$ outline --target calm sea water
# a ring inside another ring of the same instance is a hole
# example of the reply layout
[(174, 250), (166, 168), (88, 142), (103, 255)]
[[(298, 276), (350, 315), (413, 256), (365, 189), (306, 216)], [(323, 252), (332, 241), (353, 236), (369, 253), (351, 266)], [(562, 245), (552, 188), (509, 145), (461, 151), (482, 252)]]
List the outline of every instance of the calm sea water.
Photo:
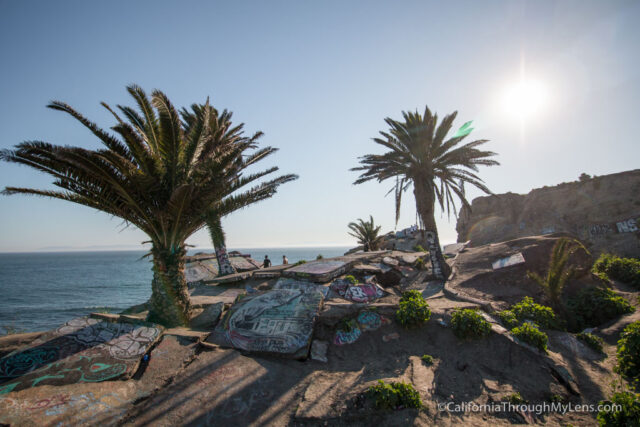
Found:
[[(0, 255), (0, 335), (8, 330), (26, 332), (51, 329), (74, 317), (85, 315), (93, 311), (102, 310), (117, 312), (133, 305), (145, 302), (150, 297), (152, 273), (150, 261), (141, 258), (145, 251), (110, 251), (104, 252), (12, 253)], [(228, 248), (250, 254), (253, 258), (260, 261), (268, 254), (274, 265), (280, 264), (285, 254), (291, 264), (301, 260), (314, 260), (318, 254), (328, 257), (341, 256), (349, 247), (319, 247), (314, 248), (261, 248), (257, 249), (237, 248)], [(203, 250), (191, 250), (190, 254)]]

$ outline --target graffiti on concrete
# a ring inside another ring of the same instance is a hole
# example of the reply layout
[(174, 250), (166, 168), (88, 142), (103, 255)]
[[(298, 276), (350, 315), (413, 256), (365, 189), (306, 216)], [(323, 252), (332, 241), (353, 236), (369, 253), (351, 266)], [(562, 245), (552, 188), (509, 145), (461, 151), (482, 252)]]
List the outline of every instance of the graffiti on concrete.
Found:
[(273, 289), (290, 289), (301, 290), (305, 292), (312, 291), (320, 292), (326, 297), (329, 291), (329, 287), (305, 281), (298, 280), (294, 278), (279, 278), (275, 285), (274, 285)]
[(0, 394), (46, 384), (60, 385), (82, 382), (97, 382), (120, 377), (126, 374), (132, 374), (140, 359), (160, 335), (160, 329), (150, 324), (140, 325), (110, 322), (85, 317), (81, 317), (70, 321), (53, 331), (44, 334), (24, 349), (18, 350), (0, 359)]
[(357, 321), (360, 327), (364, 331), (370, 331), (378, 329), (382, 324), (382, 316), (375, 312), (371, 311), (363, 311), (357, 316)]
[(622, 221), (616, 223), (616, 226), (618, 233), (624, 233), (637, 232), (638, 230), (638, 226), (637, 222), (635, 218), (633, 218)]
[[(185, 278), (188, 283), (211, 280), (215, 278), (217, 273), (211, 270), (205, 265), (200, 262), (190, 262), (185, 265)], [(204, 261), (209, 263), (209, 260)]]
[(427, 241), (428, 249), (431, 262), (432, 270), (432, 274), (437, 278), (442, 279), (444, 278), (441, 266), (437, 254), (439, 248), (438, 247), (436, 236), (434, 232), (428, 231), (424, 234)]
[(236, 272), (230, 262), (225, 245), (220, 247), (216, 249), (216, 257), (218, 262), (219, 268), (219, 275), (223, 276), (236, 273)]
[(384, 296), (385, 292), (378, 285), (372, 284), (361, 284), (359, 285), (353, 285), (348, 287), (345, 293), (344, 298), (351, 301), (360, 303), (369, 302), (375, 300)]
[(327, 282), (344, 273), (350, 265), (346, 262), (337, 260), (317, 260), (292, 267), (284, 271), (282, 275), (289, 277), (302, 277), (312, 281), (321, 282)]
[(333, 342), (336, 345), (341, 345), (350, 344), (356, 341), (361, 335), (361, 330), (356, 320), (352, 319), (344, 326), (336, 331)]
[(274, 289), (269, 291), (259, 292), (245, 297), (235, 303), (229, 310), (222, 321), (215, 328), (210, 340), (224, 346), (228, 346), (247, 351), (277, 353), (297, 357), (306, 355), (310, 342), (314, 324), (324, 297), (322, 293), (313, 290), (305, 291), (298, 289)]
[(508, 257), (500, 259), (492, 263), (493, 270), (495, 270), (524, 263), (525, 261), (524, 257), (523, 257), (522, 253), (518, 252), (518, 253), (512, 255)]

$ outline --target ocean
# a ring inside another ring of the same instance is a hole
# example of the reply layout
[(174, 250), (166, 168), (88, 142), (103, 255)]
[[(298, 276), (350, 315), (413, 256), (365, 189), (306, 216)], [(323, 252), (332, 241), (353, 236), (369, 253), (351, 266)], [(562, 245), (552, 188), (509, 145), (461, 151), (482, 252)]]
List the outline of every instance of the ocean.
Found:
[[(47, 330), (56, 327), (73, 318), (97, 311), (119, 312), (130, 306), (145, 302), (150, 297), (152, 274), (150, 261), (142, 258), (144, 251), (97, 251), (91, 252), (9, 253), (0, 253), (0, 335), (10, 332), (27, 332)], [(262, 261), (267, 254), (275, 266), (282, 263), (282, 255), (286, 255), (291, 264), (301, 260), (314, 260), (320, 254), (327, 258), (343, 255), (350, 247), (316, 247), (290, 248), (227, 248), (251, 255), (255, 260)], [(211, 252), (211, 250), (189, 250), (189, 255), (199, 252)]]

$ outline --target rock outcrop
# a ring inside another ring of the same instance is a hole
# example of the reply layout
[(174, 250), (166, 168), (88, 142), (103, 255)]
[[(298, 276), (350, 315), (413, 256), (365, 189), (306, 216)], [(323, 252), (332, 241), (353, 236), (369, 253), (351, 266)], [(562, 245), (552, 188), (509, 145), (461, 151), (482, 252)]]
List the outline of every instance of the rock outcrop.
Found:
[(640, 169), (591, 178), (585, 177), (579, 181), (535, 189), (525, 195), (511, 193), (475, 198), (470, 209), (462, 209), (457, 225), (458, 242), (470, 241), (471, 247), (529, 236), (550, 234), (558, 232), (568, 232), (582, 240), (596, 255), (604, 251), (613, 252), (623, 256), (640, 257)]

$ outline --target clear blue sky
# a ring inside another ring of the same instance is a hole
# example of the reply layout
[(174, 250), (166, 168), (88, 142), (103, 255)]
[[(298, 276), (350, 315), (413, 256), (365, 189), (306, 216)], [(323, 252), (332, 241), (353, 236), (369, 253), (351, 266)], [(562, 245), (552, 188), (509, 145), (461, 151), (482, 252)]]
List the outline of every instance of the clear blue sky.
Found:
[[(393, 197), (383, 197), (393, 183), (352, 186), (356, 174), (348, 171), (362, 154), (380, 151), (370, 139), (385, 128), (384, 117), (399, 118), (401, 110), (430, 107), (441, 115), (458, 109), (458, 125), (473, 119), (476, 128), (470, 137), (491, 139), (487, 147), (499, 153), (502, 166), (481, 170), (481, 175), (493, 192), (527, 192), (533, 188), (576, 179), (581, 172), (600, 175), (639, 167), (640, 1), (338, 1), (240, 1), (236, 2), (192, 1), (0, 1), (0, 148), (8, 148), (24, 140), (39, 139), (58, 144), (98, 147), (97, 140), (66, 115), (44, 108), (51, 99), (66, 101), (106, 128), (113, 123), (98, 102), (131, 104), (124, 87), (131, 83), (164, 90), (178, 107), (211, 98), (215, 106), (232, 110), (235, 119), (246, 123), (248, 131), (264, 130), (263, 143), (281, 148), (264, 166), (277, 163), (285, 173), (298, 173), (301, 179), (283, 187), (275, 198), (223, 219), (229, 247), (351, 244), (346, 223), (372, 214), (386, 231), (394, 229)], [(24, 196), (0, 196), (0, 251), (21, 251), (55, 247), (136, 247), (146, 236), (133, 228), (122, 230), (121, 221), (80, 206)], [(545, 95), (538, 110), (522, 119), (504, 108), (504, 94), (523, 76)], [(29, 168), (0, 164), (0, 185), (47, 187), (51, 179)], [(415, 223), (413, 194), (407, 192), (398, 229)], [(455, 241), (455, 220), (438, 216), (442, 242)], [(205, 232), (194, 235), (188, 242), (201, 247), (211, 246)], [(480, 194), (469, 190), (470, 199)]]

